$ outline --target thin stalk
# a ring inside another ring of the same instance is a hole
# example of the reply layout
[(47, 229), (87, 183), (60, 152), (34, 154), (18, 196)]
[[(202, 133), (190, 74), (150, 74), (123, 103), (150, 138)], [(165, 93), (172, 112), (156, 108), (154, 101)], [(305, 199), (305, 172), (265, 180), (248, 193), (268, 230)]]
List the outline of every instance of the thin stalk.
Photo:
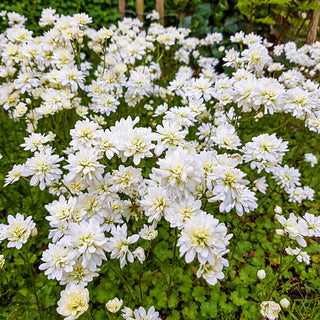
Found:
[(172, 266), (174, 266), (175, 265), (176, 257), (177, 240), (177, 228), (175, 228), (174, 233), (174, 242), (173, 251)]
[(249, 22), (248, 33), (250, 33), (252, 31), (253, 23), (254, 7), (253, 0), (251, 0), (250, 7), (250, 18)]
[(90, 311), (88, 309), (87, 314), (87, 318), (90, 320), (94, 320), (92, 316)]
[(39, 315), (40, 320), (44, 319), (42, 317), (39, 300), (36, 289), (35, 277), (34, 279), (35, 274), (31, 264), (29, 260), (28, 254), (27, 252), (26, 257), (25, 259), (21, 253), (20, 255), (26, 263), (27, 263), (31, 280), (35, 298), (36, 298), (36, 302)]
[(132, 290), (128, 285), (126, 280), (121, 273), (114, 268), (113, 267), (110, 262), (108, 265), (108, 268), (109, 266), (111, 270), (121, 278), (127, 288), (131, 295), (132, 293), (133, 295), (133, 291)]
[[(293, 256), (293, 258), (284, 269), (267, 282), (268, 283), (264, 286), (266, 287), (271, 283), (283, 273), (290, 267), (292, 263), (296, 258), (296, 256)], [(254, 299), (261, 291), (261, 288), (260, 290), (256, 292), (252, 298)], [(269, 297), (271, 298), (271, 294)], [(273, 289), (272, 292), (273, 294)]]
[(140, 270), (139, 283), (139, 287), (140, 299), (140, 303), (142, 303), (143, 299), (142, 288), (141, 284), (143, 275), (142, 264), (140, 264)]

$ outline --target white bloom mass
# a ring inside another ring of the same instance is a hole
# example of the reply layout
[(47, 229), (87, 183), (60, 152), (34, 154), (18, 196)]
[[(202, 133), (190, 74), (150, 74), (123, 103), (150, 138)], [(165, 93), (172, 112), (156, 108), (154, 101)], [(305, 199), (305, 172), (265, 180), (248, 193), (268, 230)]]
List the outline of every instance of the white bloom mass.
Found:
[(26, 177), (32, 175), (30, 182), (30, 186), (35, 186), (39, 184), (41, 190), (44, 190), (46, 186), (48, 186), (55, 180), (60, 179), (62, 172), (59, 168), (58, 162), (64, 160), (57, 155), (52, 154), (53, 150), (49, 147), (35, 153), (34, 157), (28, 159), (21, 174), (22, 176)]
[(227, 235), (227, 228), (223, 223), (219, 223), (219, 220), (204, 212), (201, 212), (187, 220), (181, 232), (181, 235), (177, 242), (180, 252), (180, 256), (185, 255), (185, 259), (187, 263), (191, 262), (197, 257), (200, 263), (203, 264), (210, 263), (211, 265), (215, 265), (215, 256), (220, 253), (225, 253), (229, 252), (226, 248), (232, 235), (232, 234)]
[(89, 303), (89, 293), (88, 289), (84, 288), (74, 284), (72, 284), (68, 286), (67, 285), (66, 289), (61, 292), (61, 297), (59, 301), (58, 300), (58, 305), (57, 312), (63, 316), (65, 320), (75, 320), (88, 309)]
[(270, 320), (274, 320), (277, 319), (279, 314), (281, 310), (281, 308), (279, 304), (273, 301), (263, 301), (260, 306), (261, 308), (260, 312), (262, 313), (260, 314)]
[(23, 244), (25, 244), (30, 236), (32, 231), (36, 225), (33, 221), (31, 215), (25, 219), (23, 215), (18, 212), (15, 217), (10, 214), (7, 219), (9, 225), (0, 224), (0, 241), (6, 239), (9, 241), (7, 245), (9, 248), (14, 247), (17, 249), (21, 249)]

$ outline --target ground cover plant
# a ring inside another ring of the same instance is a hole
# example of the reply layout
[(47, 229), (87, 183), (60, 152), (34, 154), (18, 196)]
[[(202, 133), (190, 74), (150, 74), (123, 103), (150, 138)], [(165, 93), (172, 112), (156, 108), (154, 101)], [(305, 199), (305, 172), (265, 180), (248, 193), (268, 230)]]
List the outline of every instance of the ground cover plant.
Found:
[[(275, 46), (256, 34), (235, 33), (226, 41), (221, 33), (212, 33), (201, 39), (189, 36), (190, 29), (163, 26), (153, 21), (145, 31), (140, 20), (127, 18), (108, 28), (95, 29), (90, 27), (92, 20), (87, 14), (59, 15), (52, 9), (44, 9), (39, 22), (44, 31), (39, 37), (24, 27), (25, 18), (17, 13), (2, 12), (9, 26), (0, 37), (1, 71), (0, 93), (1, 115), (1, 222), (0, 226), (1, 256), (1, 294), (0, 317), (7, 319), (166, 319), (319, 319), (319, 238), (320, 233), (318, 172), (320, 119), (319, 100), (320, 42), (298, 48), (293, 42)], [(159, 17), (154, 11), (148, 18), (155, 20)], [(218, 56), (208, 56), (208, 52), (217, 52)]]

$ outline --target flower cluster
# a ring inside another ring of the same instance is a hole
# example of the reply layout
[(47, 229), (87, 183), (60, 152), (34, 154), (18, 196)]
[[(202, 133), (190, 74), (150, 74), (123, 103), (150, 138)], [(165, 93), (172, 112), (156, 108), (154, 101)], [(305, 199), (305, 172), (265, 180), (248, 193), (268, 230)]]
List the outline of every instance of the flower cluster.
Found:
[[(9, 20), (9, 28), (0, 36), (0, 106), (16, 121), (25, 122), (27, 135), (21, 145), (31, 156), (23, 163), (15, 164), (5, 179), (5, 187), (22, 177), (30, 179), (30, 185), (52, 193), (56, 198), (45, 206), (51, 242), (43, 253), (40, 268), (49, 277), (66, 286), (58, 303), (58, 312), (68, 319), (75, 319), (88, 309), (89, 293), (86, 287), (97, 276), (104, 261), (118, 259), (121, 268), (135, 261), (146, 261), (145, 248), (158, 237), (158, 230), (163, 225), (176, 231), (175, 244), (187, 263), (196, 263), (196, 277), (202, 277), (211, 285), (224, 278), (224, 267), (228, 266), (227, 254), (232, 232), (209, 211), (205, 211), (205, 205), (212, 202), (217, 208), (217, 213), (243, 215), (258, 209), (258, 193), (267, 193), (270, 182), (286, 193), (289, 203), (313, 199), (315, 191), (308, 186), (301, 187), (300, 170), (283, 162), (291, 143), (275, 133), (265, 133), (243, 138), (241, 121), (249, 114), (258, 122), (265, 116), (288, 115), (303, 121), (308, 130), (320, 133), (319, 85), (305, 76), (308, 72), (313, 77), (312, 67), (319, 67), (318, 44), (297, 49), (292, 43), (274, 47), (274, 57), (283, 53), (291, 63), (305, 66), (304, 70), (293, 69), (288, 71), (267, 52), (270, 44), (257, 35), (239, 33), (231, 37), (232, 42), (241, 44), (244, 50), (227, 49), (222, 64), (235, 70), (230, 76), (217, 72), (217, 58), (201, 56), (201, 47), (218, 44), (223, 38), (220, 33), (213, 33), (200, 40), (189, 36), (190, 29), (165, 27), (153, 22), (145, 32), (140, 20), (125, 18), (115, 26), (96, 30), (89, 27), (92, 19), (85, 14), (70, 16), (59, 15), (52, 9), (44, 9), (39, 24), (49, 30), (42, 35), (34, 37), (24, 26), (25, 19)], [(306, 247), (305, 237), (320, 236), (320, 221), (307, 212), (303, 218), (291, 214), (288, 221), (281, 215), (276, 216), (290, 238)], [(9, 239), (8, 246), (19, 249), (27, 240), (35, 225), (31, 218), (8, 216), (9, 225), (0, 225), (0, 240)], [(71, 113), (76, 117), (71, 127), (50, 131), (42, 128), (48, 119)], [(133, 311), (124, 307), (123, 314), (124, 319), (160, 319), (153, 306), (147, 311), (141, 307)], [(177, 67), (170, 80), (163, 81), (163, 72), (168, 72), (161, 63), (164, 55), (171, 56)], [(275, 319), (279, 311), (270, 301), (262, 304), (262, 315)], [(311, 153), (305, 153), (305, 160), (315, 167), (318, 158)], [(111, 310), (120, 310), (122, 302), (111, 300), (106, 307)], [(197, 73), (191, 67), (191, 61), (198, 64)], [(299, 250), (297, 259), (307, 260)], [(89, 54), (81, 52), (84, 47)], [(154, 12), (151, 17), (158, 19)], [(61, 151), (60, 140), (64, 143)]]

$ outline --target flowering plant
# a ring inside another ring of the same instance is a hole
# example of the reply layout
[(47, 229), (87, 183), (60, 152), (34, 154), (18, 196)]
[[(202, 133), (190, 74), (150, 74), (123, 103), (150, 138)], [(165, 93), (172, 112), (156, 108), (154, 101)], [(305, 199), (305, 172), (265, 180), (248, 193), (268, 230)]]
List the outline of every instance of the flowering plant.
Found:
[[(284, 248), (291, 243), (314, 250), (319, 247), (313, 239), (319, 236), (320, 222), (312, 209), (316, 192), (309, 167), (318, 165), (316, 144), (302, 144), (306, 138), (316, 139), (320, 130), (319, 87), (318, 81), (319, 43), (297, 49), (294, 42), (274, 47), (272, 55), (268, 50), (271, 44), (257, 35), (239, 33), (231, 37), (232, 46), (221, 61), (203, 54), (205, 47), (218, 45), (224, 40), (221, 33), (212, 33), (201, 39), (189, 37), (190, 29), (165, 27), (153, 22), (147, 31), (138, 19), (125, 19), (116, 26), (96, 30), (89, 27), (92, 19), (85, 14), (70, 16), (59, 15), (52, 9), (44, 9), (39, 24), (47, 30), (42, 36), (34, 36), (24, 26), (25, 19), (17, 14), (6, 13), (10, 27), (0, 36), (1, 72), (1, 113), (6, 121), (1, 125), (19, 128), (15, 133), (23, 152), (11, 158), (8, 150), (17, 150), (10, 139), (4, 144), (3, 163), (13, 167), (5, 172), (4, 187), (12, 191), (15, 185), (27, 185), (30, 199), (37, 193), (37, 203), (24, 206), (27, 218), (20, 214), (8, 216), (8, 224), (0, 224), (0, 237), (3, 247), (15, 247), (30, 270), (38, 317), (57, 317), (52, 305), (38, 294), (37, 282), (46, 283), (46, 277), (54, 282), (50, 287), (59, 307), (55, 310), (67, 319), (75, 319), (84, 314), (95, 319), (104, 319), (109, 309), (120, 311), (120, 297), (123, 302), (122, 317), (126, 319), (181, 319), (205, 319), (223, 314), (245, 315), (252, 318), (259, 316), (261, 301), (263, 308), (262, 315), (275, 314), (264, 301), (257, 297), (258, 293), (269, 296), (268, 301), (290, 291), (281, 277), (292, 278), (301, 268), (301, 263), (311, 264), (308, 252)], [(275, 278), (266, 278), (266, 286), (261, 289), (256, 274), (263, 267), (279, 275)], [(294, 212), (288, 219), (272, 212), (276, 204)], [(15, 252), (4, 249), (4, 253), (15, 261)], [(108, 310), (102, 308), (109, 301), (114, 301)], [(275, 61), (280, 56), (287, 60), (283, 64)], [(310, 270), (317, 270), (318, 265), (312, 265)], [(27, 312), (22, 308), (18, 317)], [(25, 245), (30, 235), (35, 236)], [(223, 67), (231, 72), (221, 72)], [(297, 67), (286, 69), (289, 64)], [(90, 299), (95, 307), (89, 307)]]

